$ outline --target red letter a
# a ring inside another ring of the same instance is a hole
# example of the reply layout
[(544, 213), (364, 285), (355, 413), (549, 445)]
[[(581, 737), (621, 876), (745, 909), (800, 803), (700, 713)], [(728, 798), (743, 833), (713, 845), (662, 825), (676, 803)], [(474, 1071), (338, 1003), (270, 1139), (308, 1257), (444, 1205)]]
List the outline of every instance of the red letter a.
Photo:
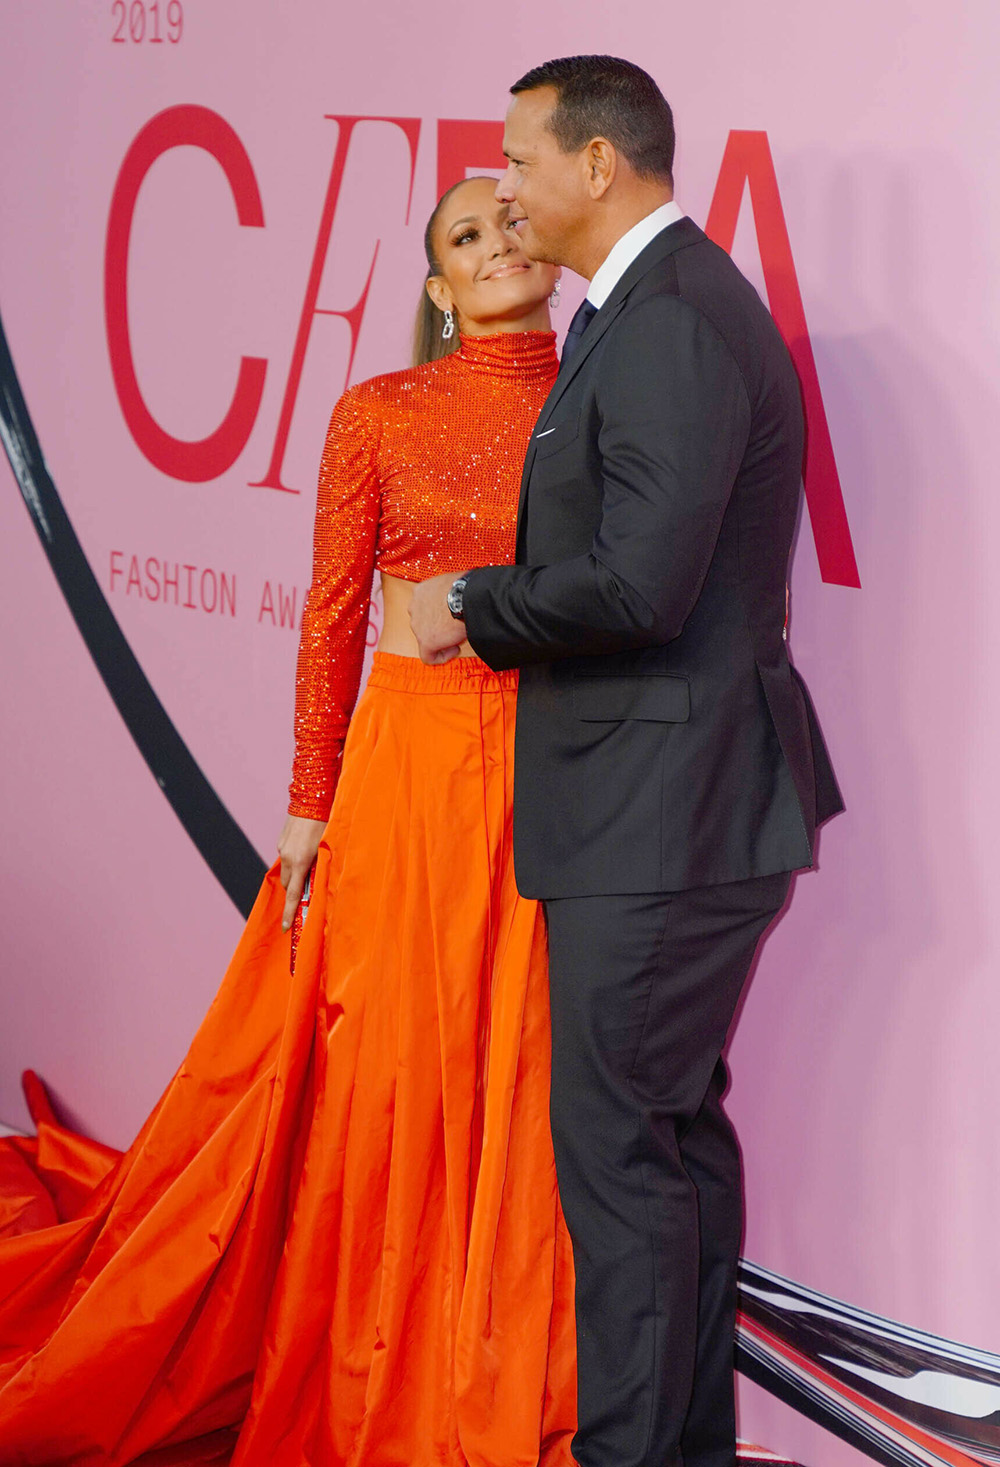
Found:
[(766, 132), (732, 130), (728, 140), (705, 230), (722, 249), (731, 250), (745, 185), (748, 181), (764, 279), (771, 312), (792, 356), (801, 384), (806, 420), (806, 445), (803, 479), (822, 581), (852, 587), (861, 585), (832, 444), (768, 140)]

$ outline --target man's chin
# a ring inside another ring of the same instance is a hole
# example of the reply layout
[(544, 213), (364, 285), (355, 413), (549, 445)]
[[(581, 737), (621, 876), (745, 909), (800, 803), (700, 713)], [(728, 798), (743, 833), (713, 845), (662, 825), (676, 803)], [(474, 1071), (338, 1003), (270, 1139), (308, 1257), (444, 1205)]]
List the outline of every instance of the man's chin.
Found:
[(535, 234), (529, 222), (526, 223), (517, 231), (519, 242), (525, 254), (536, 263), (553, 264), (561, 263), (552, 254), (547, 244)]

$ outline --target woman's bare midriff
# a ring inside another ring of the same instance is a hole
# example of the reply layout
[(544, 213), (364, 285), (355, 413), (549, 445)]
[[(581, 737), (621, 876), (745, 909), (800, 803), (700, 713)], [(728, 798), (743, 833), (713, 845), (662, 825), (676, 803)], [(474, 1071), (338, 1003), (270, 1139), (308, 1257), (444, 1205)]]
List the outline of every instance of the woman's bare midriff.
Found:
[[(378, 645), (379, 651), (395, 655), (418, 658), (420, 653), (410, 625), (409, 609), (413, 591), (413, 583), (382, 572), (381, 577), (383, 600), (383, 626)], [(471, 646), (467, 642), (462, 644), (461, 656), (476, 656)]]

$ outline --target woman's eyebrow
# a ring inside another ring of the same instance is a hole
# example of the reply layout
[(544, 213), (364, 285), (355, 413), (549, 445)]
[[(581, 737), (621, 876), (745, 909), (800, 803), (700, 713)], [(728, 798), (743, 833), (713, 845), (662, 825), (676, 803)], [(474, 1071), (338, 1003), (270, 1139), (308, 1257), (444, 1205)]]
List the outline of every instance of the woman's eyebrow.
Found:
[[(448, 229), (449, 236), (457, 227), (471, 223), (479, 224), (482, 223), (482, 216), (474, 215), (469, 215), (455, 220)], [(497, 219), (504, 220), (509, 217), (509, 205), (505, 204), (498, 208), (497, 215)]]

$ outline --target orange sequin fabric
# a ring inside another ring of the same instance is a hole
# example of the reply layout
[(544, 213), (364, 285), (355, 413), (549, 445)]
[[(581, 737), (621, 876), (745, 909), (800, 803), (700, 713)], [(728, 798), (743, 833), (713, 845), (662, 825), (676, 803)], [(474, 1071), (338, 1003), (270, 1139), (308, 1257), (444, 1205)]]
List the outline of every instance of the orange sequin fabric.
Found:
[(304, 612), (296, 682), (295, 747), (289, 813), (315, 819), (328, 819), (339, 772), (344, 740), (358, 692), (364, 656), (372, 582), (376, 569), (415, 582), (442, 573), (513, 561), (521, 470), (530, 434), (558, 370), (554, 333), (526, 332), (462, 338), (458, 351), (433, 363), (372, 379), (347, 391), (334, 409), (321, 461), (315, 527), (313, 577)]

